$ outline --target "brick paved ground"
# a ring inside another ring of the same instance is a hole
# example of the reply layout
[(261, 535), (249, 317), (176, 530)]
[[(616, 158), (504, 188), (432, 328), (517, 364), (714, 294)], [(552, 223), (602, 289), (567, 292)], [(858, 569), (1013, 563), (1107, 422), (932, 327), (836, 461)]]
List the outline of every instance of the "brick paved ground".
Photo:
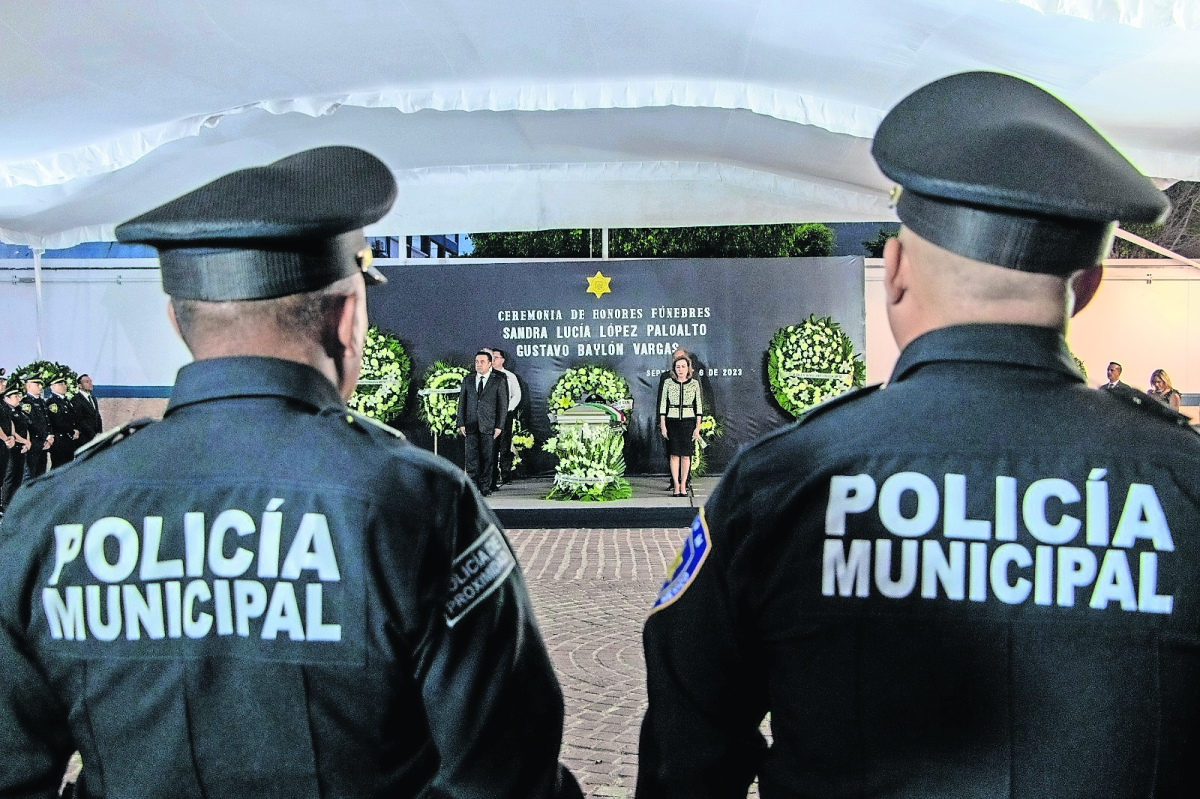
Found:
[(542, 529), (508, 531), (525, 574), (534, 606), (565, 695), (566, 721), (562, 757), (591, 797), (632, 797), (637, 767), (637, 735), (646, 706), (645, 669), (641, 646), (641, 628), (647, 612), (685, 533), (683, 529)]

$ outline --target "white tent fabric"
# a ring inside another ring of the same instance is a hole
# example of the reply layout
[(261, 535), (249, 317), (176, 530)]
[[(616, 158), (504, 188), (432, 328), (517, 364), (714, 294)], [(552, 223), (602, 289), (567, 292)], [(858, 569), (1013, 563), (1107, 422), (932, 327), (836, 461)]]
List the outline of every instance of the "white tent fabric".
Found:
[(235, 168), (265, 163), (314, 145), (353, 144), (377, 153), (396, 173), (401, 195), (392, 213), (367, 232), (394, 235), (467, 231), (889, 219), (888, 183), (869, 158), (870, 138), (886, 110), (912, 90), (945, 74), (985, 68), (1027, 77), (1067, 101), (1101, 130), (1147, 174), (1164, 179), (1200, 179), (1200, 3), (1186, 0), (625, 0), (568, 4), (555, 0), (409, 0), (405, 3), (311, 0), (194, 0), (188, 3), (40, 0), (0, 6), (0, 240), (47, 249), (112, 238), (113, 225)]

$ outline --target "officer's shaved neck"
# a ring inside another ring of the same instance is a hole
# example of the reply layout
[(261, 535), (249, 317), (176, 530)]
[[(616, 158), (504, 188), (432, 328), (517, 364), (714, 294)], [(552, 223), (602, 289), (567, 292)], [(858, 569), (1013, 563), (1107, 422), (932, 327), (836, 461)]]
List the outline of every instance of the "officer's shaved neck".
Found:
[(353, 391), (360, 373), (363, 342), (367, 326), (364, 283), (356, 274), (315, 292), (269, 300), (215, 302), (171, 300), (167, 308), (172, 324), (197, 361), (221, 357), (250, 356), (272, 357), (306, 364), (325, 374), (346, 399)]
[(1035, 325), (1065, 331), (1069, 296), (1066, 280), (1061, 277), (1021, 272), (967, 259), (939, 247), (902, 228), (899, 236), (889, 241), (884, 251), (887, 310), (893, 335), (900, 349), (925, 332), (952, 325), (994, 323)]

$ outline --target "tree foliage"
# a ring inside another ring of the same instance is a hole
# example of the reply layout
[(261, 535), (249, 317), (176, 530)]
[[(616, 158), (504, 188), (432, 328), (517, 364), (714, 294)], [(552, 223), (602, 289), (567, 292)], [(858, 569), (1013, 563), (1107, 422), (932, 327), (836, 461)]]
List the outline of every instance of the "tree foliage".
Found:
[(476, 233), (469, 234), (474, 248), (471, 257), (488, 258), (589, 258), (589, 234), (595, 233), (594, 252), (600, 256), (599, 231), (581, 230), (577, 229), (510, 232)]
[(899, 229), (899, 225), (894, 224), (882, 227), (881, 226), (874, 238), (862, 242), (862, 244), (868, 252), (868, 257), (875, 258), (882, 258), (885, 245), (888, 240), (898, 235)]
[[(611, 229), (609, 235), (609, 257), (739, 258), (794, 257), (822, 257), (832, 253), (835, 241), (833, 229), (820, 223), (701, 227)], [(548, 258), (577, 258), (600, 257), (602, 250), (601, 233), (598, 229), (471, 234), (475, 257)]]

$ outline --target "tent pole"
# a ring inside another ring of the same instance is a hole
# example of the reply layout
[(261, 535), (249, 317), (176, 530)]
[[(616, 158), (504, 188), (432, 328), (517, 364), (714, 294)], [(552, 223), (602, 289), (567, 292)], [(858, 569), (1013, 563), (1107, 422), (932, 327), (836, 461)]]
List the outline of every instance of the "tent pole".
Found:
[(602, 229), (602, 259), (606, 260), (609, 259), (609, 229), (606, 227)]
[(35, 295), (35, 336), (37, 359), (44, 360), (43, 353), (43, 297), (41, 263), (41, 258), (44, 252), (43, 248), (33, 248)]

